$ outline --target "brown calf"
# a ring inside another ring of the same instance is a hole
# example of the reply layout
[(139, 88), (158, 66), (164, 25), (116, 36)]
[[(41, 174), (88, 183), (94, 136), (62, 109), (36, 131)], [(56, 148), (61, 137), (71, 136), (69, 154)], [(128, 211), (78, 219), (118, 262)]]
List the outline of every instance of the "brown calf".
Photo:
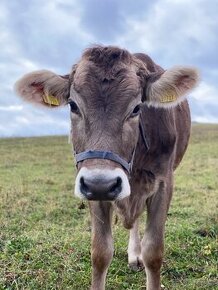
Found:
[[(147, 275), (147, 290), (160, 290), (160, 271), (162, 262), (164, 245), (164, 228), (173, 189), (173, 172), (180, 162), (187, 147), (190, 133), (190, 116), (189, 107), (185, 97), (196, 85), (198, 80), (198, 73), (195, 69), (186, 67), (176, 67), (165, 71), (157, 65), (145, 54), (131, 54), (127, 51), (116, 47), (105, 47), (97, 46), (86, 50), (81, 59), (73, 68), (70, 74), (65, 76), (60, 76), (48, 71), (37, 71), (26, 75), (16, 83), (17, 93), (26, 100), (37, 104), (52, 107), (66, 104), (70, 105), (72, 126), (71, 131), (78, 171), (75, 184), (75, 192), (76, 196), (89, 200), (92, 223), (92, 290), (105, 290), (105, 280), (108, 268), (113, 256), (113, 243), (111, 225), (113, 208), (120, 214), (125, 228), (130, 229), (130, 235), (128, 249), (128, 261), (131, 268), (137, 269), (143, 265)], [(141, 242), (138, 230), (138, 217), (147, 208), (147, 219), (145, 232)]]

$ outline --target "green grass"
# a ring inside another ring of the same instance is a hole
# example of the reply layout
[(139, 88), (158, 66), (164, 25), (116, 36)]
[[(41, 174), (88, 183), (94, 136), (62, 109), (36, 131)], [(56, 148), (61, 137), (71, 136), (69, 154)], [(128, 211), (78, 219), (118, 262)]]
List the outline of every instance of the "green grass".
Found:
[[(71, 147), (67, 142), (67, 137), (44, 137), (40, 138), (26, 138), (0, 139), (0, 289), (35, 289), (67, 289), (84, 290), (89, 288), (91, 267), (90, 262), (90, 221), (88, 207), (80, 208), (81, 201), (75, 198), (72, 193), (75, 177), (74, 163), (71, 152)], [(166, 232), (165, 260), (162, 270), (162, 279), (163, 289), (178, 290), (201, 290), (218, 289), (217, 265), (218, 257), (218, 250), (216, 236), (218, 232), (217, 206), (218, 192), (218, 125), (193, 125), (191, 142), (185, 158), (176, 173), (175, 190), (167, 221)], [(133, 273), (127, 267), (127, 251), (128, 233), (119, 222), (114, 227), (115, 251), (114, 258), (108, 273), (106, 289), (112, 290), (135, 289), (133, 290), (146, 289), (144, 272)], [(141, 233), (143, 233), (145, 215), (141, 219)]]

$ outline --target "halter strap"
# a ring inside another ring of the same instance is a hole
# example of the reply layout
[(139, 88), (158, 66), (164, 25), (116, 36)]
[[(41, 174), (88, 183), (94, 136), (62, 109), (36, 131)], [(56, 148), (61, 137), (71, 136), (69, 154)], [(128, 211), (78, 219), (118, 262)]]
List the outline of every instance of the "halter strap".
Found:
[[(89, 150), (81, 152), (77, 154), (77, 153), (74, 154), (77, 165), (78, 163), (87, 159), (105, 159), (113, 161), (119, 164), (125, 169), (126, 169), (129, 174), (132, 170), (135, 154), (137, 143), (132, 154), (131, 160), (129, 163), (118, 155), (117, 154), (110, 151)], [(142, 137), (143, 142), (147, 151), (149, 150), (149, 146), (144, 132), (144, 128), (140, 118), (139, 125), (139, 130)]]
[(80, 153), (74, 155), (77, 163), (87, 159), (105, 159), (113, 161), (119, 164), (130, 173), (131, 166), (131, 162), (129, 163), (123, 159), (118, 155), (110, 151), (105, 151), (91, 150), (87, 150), (89, 151), (84, 151)]

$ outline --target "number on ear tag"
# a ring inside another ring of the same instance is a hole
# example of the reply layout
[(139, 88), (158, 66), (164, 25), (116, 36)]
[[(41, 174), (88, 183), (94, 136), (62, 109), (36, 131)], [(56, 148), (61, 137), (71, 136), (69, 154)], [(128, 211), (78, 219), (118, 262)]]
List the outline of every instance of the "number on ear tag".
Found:
[(176, 101), (177, 99), (175, 95), (166, 95), (162, 97), (160, 101), (162, 103), (168, 103)]
[(43, 97), (43, 99), (45, 103), (50, 105), (53, 106), (58, 106), (60, 105), (59, 100), (55, 97), (51, 95), (44, 94)]

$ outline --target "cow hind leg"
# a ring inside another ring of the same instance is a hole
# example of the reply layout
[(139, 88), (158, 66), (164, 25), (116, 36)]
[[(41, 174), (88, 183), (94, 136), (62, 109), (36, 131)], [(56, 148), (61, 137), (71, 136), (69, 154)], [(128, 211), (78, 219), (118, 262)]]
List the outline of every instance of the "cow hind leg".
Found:
[(168, 188), (161, 182), (159, 189), (147, 202), (147, 223), (145, 233), (142, 240), (141, 245), (142, 257), (147, 279), (147, 290), (161, 290), (160, 274), (162, 263), (164, 247), (164, 230), (167, 213), (171, 197), (172, 190), (171, 192), (172, 187)]
[(128, 264), (130, 269), (134, 271), (139, 271), (143, 269), (143, 264), (141, 254), (141, 245), (139, 232), (138, 225), (139, 227), (139, 222), (137, 219), (134, 224), (132, 229), (130, 229), (129, 239), (128, 248)]

